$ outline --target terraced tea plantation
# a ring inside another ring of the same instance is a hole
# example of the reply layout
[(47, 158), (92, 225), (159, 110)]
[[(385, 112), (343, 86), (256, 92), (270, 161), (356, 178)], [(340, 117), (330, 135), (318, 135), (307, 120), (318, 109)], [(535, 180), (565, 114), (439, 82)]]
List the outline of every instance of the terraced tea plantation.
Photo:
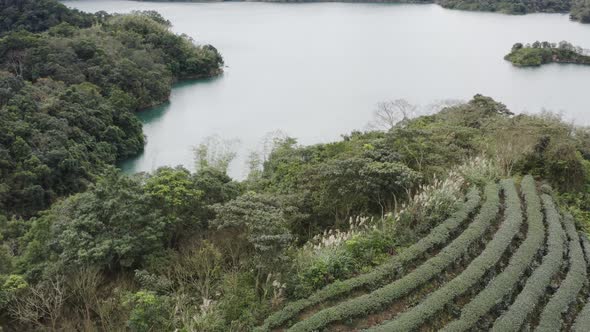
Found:
[(371, 272), (329, 285), (308, 298), (289, 303), (281, 310), (268, 317), (258, 331), (405, 331), (423, 331), (440, 330), (448, 332), (467, 331), (590, 331), (590, 289), (587, 276), (590, 263), (590, 245), (585, 236), (577, 231), (572, 216), (558, 211), (548, 188), (539, 188), (532, 176), (525, 176), (518, 187), (512, 179), (489, 184), (482, 191), (472, 188), (461, 207), (448, 219), (432, 229), (428, 235)]

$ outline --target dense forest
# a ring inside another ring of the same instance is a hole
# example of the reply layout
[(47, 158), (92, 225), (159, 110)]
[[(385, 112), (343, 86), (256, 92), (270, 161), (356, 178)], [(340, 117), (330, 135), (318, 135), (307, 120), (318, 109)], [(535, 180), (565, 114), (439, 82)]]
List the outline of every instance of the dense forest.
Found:
[(0, 37), (10, 32), (18, 30), (25, 30), (31, 32), (41, 32), (61, 23), (66, 23), (73, 26), (81, 28), (87, 28), (96, 22), (96, 17), (91, 14), (83, 13), (79, 11), (69, 9), (56, 1), (46, 0), (33, 1), (19, 0), (2, 0), (0, 10), (0, 17), (2, 17), (0, 24)]
[[(212, 46), (195, 46), (188, 37), (176, 35), (169, 31), (169, 23), (156, 13), (147, 12), (130, 15), (85, 14), (69, 9), (54, 1), (16, 1), (2, 9), (3, 36), (0, 42), (0, 187), (0, 207), (6, 214), (27, 218), (46, 208), (59, 197), (84, 190), (107, 166), (142, 151), (144, 140), (141, 125), (133, 112), (166, 101), (170, 93), (172, 82), (179, 79), (217, 75), (224, 60)], [(8, 32), (5, 27), (16, 27)]]
[(590, 1), (588, 0), (572, 0), (571, 13), (571, 19), (579, 21), (583, 23), (590, 23)]
[(563, 41), (558, 44), (554, 43), (536, 41), (535, 43), (523, 45), (522, 43), (514, 44), (510, 53), (505, 56), (505, 59), (511, 62), (516, 66), (523, 67), (538, 66), (549, 63), (565, 63), (590, 65), (590, 55), (586, 55), (584, 49), (574, 46), (570, 43)]
[[(514, 178), (528, 200), (537, 189), (533, 175), (544, 192), (551, 193), (557, 207), (572, 217), (570, 229), (590, 231), (590, 129), (567, 123), (554, 114), (515, 115), (503, 103), (478, 94), (468, 102), (446, 107), (432, 115), (410, 116), (408, 103), (400, 100), (380, 104), (376, 112), (377, 130), (353, 132), (332, 143), (303, 146), (291, 137), (272, 138), (270, 154), (253, 157), (248, 178), (238, 182), (226, 175), (230, 155), (209, 153), (206, 146), (199, 148), (194, 169), (164, 167), (153, 172), (126, 176), (112, 164), (141, 150), (144, 142), (141, 125), (134, 112), (166, 100), (174, 80), (220, 74), (223, 59), (213, 46), (197, 46), (187, 37), (170, 33), (170, 23), (155, 12), (139, 12), (128, 15), (84, 14), (49, 0), (9, 1), (2, 11), (3, 36), (0, 40), (0, 324), (0, 331), (48, 330), (53, 331), (245, 331), (283, 324), (313, 306), (309, 299), (339, 295), (360, 279), (368, 289), (383, 286), (373, 278), (397, 257), (409, 257), (435, 227), (445, 227), (459, 215), (472, 218), (476, 209), (492, 214), (500, 207), (498, 179)], [(521, 205), (513, 183), (502, 181), (502, 200), (513, 234), (519, 229), (517, 210)], [(293, 329), (304, 330), (329, 323), (320, 316)], [(532, 214), (540, 212), (539, 202), (527, 200)], [(460, 265), (474, 255), (472, 251), (456, 261)], [(485, 206), (480, 204), (480, 191), (487, 197)], [(478, 234), (489, 240), (482, 225)], [(557, 218), (547, 207), (546, 218)], [(352, 306), (363, 315), (366, 307)], [(440, 231), (446, 242), (450, 231)], [(552, 256), (563, 256), (561, 251), (551, 251)], [(484, 225), (491, 217), (472, 224)]]

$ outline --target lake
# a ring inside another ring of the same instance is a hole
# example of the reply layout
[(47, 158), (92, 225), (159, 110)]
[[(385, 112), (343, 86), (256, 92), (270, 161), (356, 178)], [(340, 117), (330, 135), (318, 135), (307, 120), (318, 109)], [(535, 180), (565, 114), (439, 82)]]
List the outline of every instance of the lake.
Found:
[(590, 66), (563, 65), (553, 64), (531, 69), (516, 68), (502, 58), (515, 42), (552, 41), (564, 40), (590, 49), (590, 26), (569, 21), (567, 14), (534, 14), (520, 16), (447, 10), (435, 5), (368, 4), (350, 3), (318, 3), (296, 4), (239, 2), (209, 3), (185, 3), (82, 0), (63, 2), (69, 6), (86, 11), (128, 12), (134, 10), (156, 10), (173, 23), (173, 31), (191, 36), (198, 43), (211, 43), (223, 54), (227, 66), (223, 75), (214, 79), (183, 82), (175, 86), (169, 103), (140, 113), (147, 141), (143, 154), (123, 164), (122, 168), (127, 172), (150, 171), (164, 165), (193, 167), (192, 148), (212, 136), (239, 141), (237, 158), (230, 170), (232, 177), (241, 178), (245, 175), (245, 158), (251, 151), (259, 151), (266, 133), (281, 131), (305, 144), (334, 140), (355, 129), (365, 129), (378, 101), (403, 98), (416, 105), (427, 105), (440, 100), (453, 99), (467, 100), (478, 92), (505, 103), (513, 112), (538, 112), (545, 109), (563, 113), (564, 117), (578, 124), (590, 124)]

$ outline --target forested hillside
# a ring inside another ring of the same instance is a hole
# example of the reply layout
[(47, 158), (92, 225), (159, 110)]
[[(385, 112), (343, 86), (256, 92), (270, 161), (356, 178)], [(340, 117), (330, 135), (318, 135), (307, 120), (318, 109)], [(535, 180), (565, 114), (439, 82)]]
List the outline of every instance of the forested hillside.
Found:
[(9, 1), (2, 11), (0, 21), (4, 25), (0, 46), (0, 207), (8, 216), (31, 217), (61, 196), (81, 191), (107, 166), (142, 151), (144, 141), (141, 125), (133, 112), (168, 100), (173, 80), (195, 77), (205, 77), (218, 74), (223, 61), (218, 52), (211, 46), (196, 46), (185, 36), (179, 36), (169, 32), (169, 23), (156, 13), (137, 13), (130, 15), (85, 14), (69, 9), (55, 1)]
[(586, 0), (572, 0), (571, 17), (574, 20), (581, 21), (579, 22), (586, 23), (590, 23), (590, 1)]
[(133, 112), (167, 100), (173, 80), (214, 75), (220, 72), (223, 59), (212, 46), (195, 46), (188, 37), (171, 34), (167, 20), (153, 11), (127, 15), (87, 14), (71, 11), (54, 2), (45, 1), (40, 14), (25, 2), (11, 2), (3, 19), (21, 22), (15, 31), (5, 31), (0, 43), (0, 329), (4, 331), (230, 331), (275, 330), (312, 331), (325, 328), (336, 331), (367, 328), (385, 330), (442, 327), (449, 331), (492, 328), (501, 331), (529, 328), (586, 331), (590, 314), (588, 272), (590, 216), (590, 129), (567, 123), (552, 113), (514, 115), (503, 103), (478, 94), (469, 101), (420, 116), (410, 116), (407, 101), (391, 101), (377, 111), (378, 130), (354, 131), (331, 143), (302, 146), (292, 137), (276, 137), (268, 142), (268, 154), (253, 156), (248, 177), (239, 182), (226, 175), (232, 154), (203, 145), (197, 149), (194, 169), (165, 167), (149, 173), (126, 175), (111, 165), (140, 151), (144, 141), (141, 125)]
[(0, 16), (2, 19), (0, 22), (0, 37), (12, 31), (21, 30), (26, 30), (32, 32), (41, 32), (61, 23), (65, 23), (80, 28), (87, 28), (97, 21), (94, 15), (69, 9), (55, 0), (39, 0), (35, 1), (23, 0), (2, 0), (0, 10)]

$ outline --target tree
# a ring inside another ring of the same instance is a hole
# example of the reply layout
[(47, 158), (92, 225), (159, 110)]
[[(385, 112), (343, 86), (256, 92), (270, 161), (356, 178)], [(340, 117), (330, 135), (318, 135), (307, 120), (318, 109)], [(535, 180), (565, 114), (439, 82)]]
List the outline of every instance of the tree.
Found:
[(20, 321), (34, 326), (41, 329), (45, 328), (44, 320), (48, 320), (52, 331), (58, 331), (58, 324), (63, 314), (63, 307), (67, 298), (67, 293), (65, 281), (63, 277), (58, 275), (42, 282), (36, 285), (31, 286), (14, 294), (9, 310), (11, 316)]
[(172, 314), (172, 310), (167, 297), (161, 296), (149, 291), (139, 291), (136, 293), (129, 295), (124, 304), (130, 309), (130, 316), (128, 322), (128, 324), (132, 331), (142, 332), (171, 330)]
[(221, 252), (210, 242), (206, 240), (196, 246), (190, 247), (179, 252), (174, 257), (171, 276), (176, 283), (185, 289), (182, 291), (189, 292), (196, 291), (202, 299), (209, 300), (213, 298), (214, 292), (221, 280), (223, 264), (223, 258)]
[(403, 201), (403, 198), (409, 198), (413, 189), (418, 185), (421, 179), (421, 174), (398, 162), (369, 162), (361, 170), (359, 174), (362, 180), (366, 183), (365, 190), (368, 196), (372, 198), (378, 204), (381, 209), (381, 215), (382, 219), (386, 212), (394, 212), (398, 208), (398, 203)]
[[(490, 147), (490, 154), (500, 167), (503, 172), (503, 175), (508, 177), (512, 176), (513, 169), (518, 161), (525, 157), (528, 153), (532, 152), (536, 139), (534, 136), (527, 135), (523, 135), (522, 128), (513, 126), (500, 129), (497, 132)], [(516, 135), (520, 139), (515, 140)]]
[(519, 50), (523, 48), (523, 44), (521, 43), (515, 43), (512, 47), (512, 52)]
[(199, 211), (204, 208), (202, 200), (205, 193), (198, 189), (189, 171), (181, 167), (174, 169), (166, 167), (159, 169), (153, 174), (148, 177), (145, 182), (144, 189), (148, 198), (154, 207), (161, 211), (167, 220), (167, 224), (170, 228), (166, 233), (170, 235), (169, 246), (175, 246), (180, 238), (188, 235), (197, 230), (206, 226), (205, 221), (198, 218), (203, 214)]
[(7, 31), (26, 30), (32, 32), (39, 32), (47, 30), (51, 27), (63, 22), (79, 27), (90, 27), (94, 21), (92, 14), (84, 13), (77, 10), (67, 8), (66, 6), (56, 1), (50, 0), (4, 0), (0, 9), (0, 37), (4, 35)]
[[(239, 193), (240, 188), (238, 183), (233, 181), (226, 173), (216, 169), (208, 168), (200, 170), (193, 175), (193, 180), (197, 189), (204, 193), (203, 198), (204, 204), (209, 207), (214, 204), (226, 202), (237, 197)], [(213, 215), (208, 212), (208, 209), (202, 219), (212, 219)]]
[(54, 221), (54, 236), (59, 245), (59, 253), (65, 264), (72, 264), (78, 266), (89, 264), (112, 270), (141, 266), (146, 256), (158, 250), (162, 250), (169, 235), (166, 231), (169, 222), (150, 202), (144, 191), (138, 178), (124, 176), (117, 171), (111, 170), (104, 175), (88, 192), (76, 195), (55, 206), (52, 210)]
[(93, 320), (94, 312), (97, 311), (99, 302), (100, 292), (99, 288), (105, 280), (101, 272), (97, 267), (90, 266), (86, 266), (79, 269), (77, 269), (69, 273), (69, 277), (67, 280), (69, 287), (69, 301), (73, 307), (75, 307), (79, 313), (83, 318), (83, 325), (85, 329), (91, 329), (94, 327)]
[(193, 149), (195, 157), (195, 166), (198, 171), (207, 168), (212, 168), (220, 171), (226, 173), (230, 164), (235, 158), (237, 154), (236, 150), (239, 143), (239, 139), (223, 139), (217, 135), (213, 135), (204, 139), (203, 142)]
[(374, 119), (370, 124), (371, 127), (377, 130), (389, 130), (395, 127), (398, 123), (406, 121), (415, 116), (417, 107), (409, 103), (403, 99), (398, 99), (391, 101), (387, 101), (378, 103), (373, 115)]
[(285, 267), (281, 264), (286, 261), (285, 250), (291, 243), (292, 237), (288, 230), (283, 211), (272, 196), (263, 195), (249, 192), (222, 205), (213, 206), (217, 215), (211, 223), (211, 227), (221, 233), (217, 237), (221, 243), (221, 248), (225, 249), (226, 253), (231, 257), (234, 267), (238, 267), (244, 257), (253, 256), (252, 262), (256, 270), (257, 285), (264, 281), (268, 273), (279, 271)]
[(575, 47), (570, 43), (566, 41), (560, 41), (558, 45), (559, 50), (560, 49), (572, 51), (575, 51)]

